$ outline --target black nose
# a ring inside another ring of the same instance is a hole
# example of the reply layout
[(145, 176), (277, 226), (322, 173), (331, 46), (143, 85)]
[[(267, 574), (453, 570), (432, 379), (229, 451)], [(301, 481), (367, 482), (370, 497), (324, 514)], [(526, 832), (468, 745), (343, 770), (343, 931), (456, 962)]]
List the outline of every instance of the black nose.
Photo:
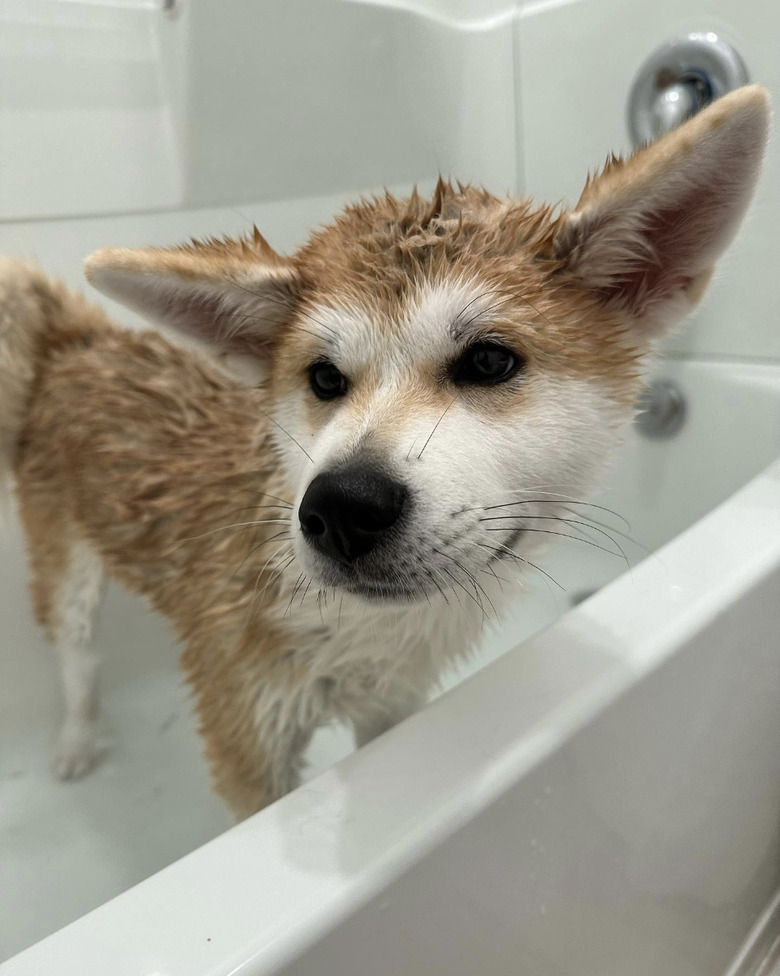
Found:
[(336, 471), (323, 473), (314, 478), (305, 493), (299, 508), (299, 519), (302, 530), (309, 543), (322, 552), (342, 563), (349, 563), (370, 551), (398, 520), (407, 498), (407, 489), (376, 468), (365, 466), (356, 466)]

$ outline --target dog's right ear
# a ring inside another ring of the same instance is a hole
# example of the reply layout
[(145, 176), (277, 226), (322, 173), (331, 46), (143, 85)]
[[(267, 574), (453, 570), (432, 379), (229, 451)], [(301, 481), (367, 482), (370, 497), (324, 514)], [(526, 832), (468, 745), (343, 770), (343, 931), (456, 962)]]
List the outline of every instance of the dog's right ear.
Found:
[(174, 248), (102, 249), (95, 252), (85, 262), (86, 277), (98, 290), (152, 320), (213, 344), (224, 351), (262, 354), (272, 343), (278, 326), (291, 316), (297, 300), (300, 282), (294, 262), (277, 254), (256, 229), (247, 239), (197, 241)]

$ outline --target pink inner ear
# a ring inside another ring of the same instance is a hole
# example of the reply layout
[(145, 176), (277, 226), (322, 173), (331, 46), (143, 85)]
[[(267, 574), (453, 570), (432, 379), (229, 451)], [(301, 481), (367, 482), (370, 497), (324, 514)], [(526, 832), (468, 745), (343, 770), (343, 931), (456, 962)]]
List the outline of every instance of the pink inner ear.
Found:
[(715, 188), (692, 187), (689, 193), (681, 196), (674, 207), (660, 208), (642, 215), (640, 224), (627, 239), (624, 260), (617, 263), (622, 266), (599, 290), (606, 302), (619, 304), (638, 315), (646, 313), (653, 305), (673, 298), (686, 290), (697, 273), (702, 270), (702, 259), (711, 249), (717, 235), (723, 200)]
[(261, 307), (227, 307), (221, 295), (204, 292), (196, 294), (179, 294), (169, 299), (164, 319), (175, 325), (180, 331), (187, 332), (196, 337), (218, 345), (223, 349), (230, 352), (259, 354), (265, 352), (271, 344), (273, 336), (273, 325), (278, 322), (279, 315)]

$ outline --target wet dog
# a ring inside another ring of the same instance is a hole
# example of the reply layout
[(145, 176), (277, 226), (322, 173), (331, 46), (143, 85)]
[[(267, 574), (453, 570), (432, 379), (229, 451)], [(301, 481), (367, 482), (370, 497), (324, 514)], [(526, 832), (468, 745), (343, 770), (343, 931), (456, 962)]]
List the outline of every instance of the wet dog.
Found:
[[(96, 692), (98, 657), (91, 643), (91, 620), (107, 572), (170, 618), (183, 645), (182, 665), (194, 694), (216, 788), (238, 817), (254, 812), (296, 786), (304, 749), (317, 726), (335, 719), (351, 722), (360, 745), (420, 707), (442, 669), (474, 646), (485, 618), (515, 598), (537, 551), (567, 514), (568, 486), (594, 484), (633, 411), (652, 345), (695, 306), (749, 204), (764, 151), (768, 122), (767, 94), (754, 85), (724, 97), (678, 130), (590, 178), (575, 209), (563, 212), (440, 182), (432, 199), (380, 197), (349, 207), (291, 257), (278, 256), (257, 232), (243, 240), (212, 240), (167, 249), (103, 250), (87, 260), (86, 275), (97, 288), (156, 321), (206, 341), (216, 355), (183, 349), (157, 332), (129, 333), (32, 266), (6, 260), (0, 269), (0, 464), (13, 475), (30, 551), (35, 607), (60, 656), (67, 711), (54, 763), (63, 778), (84, 774), (100, 752)], [(253, 382), (229, 365), (238, 359), (257, 366)]]

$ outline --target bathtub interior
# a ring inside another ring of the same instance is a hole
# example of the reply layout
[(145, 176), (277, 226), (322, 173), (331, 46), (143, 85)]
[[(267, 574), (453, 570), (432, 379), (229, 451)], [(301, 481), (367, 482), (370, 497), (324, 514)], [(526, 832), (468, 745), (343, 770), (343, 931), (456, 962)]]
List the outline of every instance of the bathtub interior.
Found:
[[(77, 46), (48, 66), (60, 76), (80, 50), (103, 51), (67, 81), (58, 107), (41, 105), (42, 89), (33, 85), (0, 115), (0, 131), (13, 149), (0, 164), (0, 252), (35, 255), (49, 271), (80, 287), (80, 259), (96, 246), (167, 243), (194, 235), (239, 231), (255, 221), (278, 249), (287, 251), (356, 192), (387, 184), (403, 192), (417, 179), (425, 189), (439, 170), (479, 180), (498, 190), (527, 188), (542, 198), (576, 197), (582, 170), (598, 164), (609, 148), (627, 148), (622, 109), (633, 72), (657, 41), (707, 22), (737, 38), (756, 78), (771, 80), (776, 69), (762, 3), (744, 3), (737, 25), (727, 3), (691, 1), (683, 19), (672, 0), (654, 2), (643, 32), (626, 30), (617, 50), (608, 43), (632, 5), (613, 0), (521, 4), (332, 2), (185, 4), (176, 19), (162, 21), (154, 4), (55, 3), (51, 0), (7, 0), (0, 13), (7, 50), (24, 51), (23, 78), (66, 38)], [(110, 589), (98, 637), (107, 659), (103, 704), (114, 742), (105, 762), (81, 783), (60, 785), (50, 775), (45, 761), (59, 710), (54, 663), (30, 618), (22, 543), (13, 521), (0, 562), (4, 670), (14, 678), (0, 683), (0, 960), (26, 947), (226, 830), (229, 817), (211, 793), (186, 693), (175, 666), (176, 650), (163, 624), (126, 593)], [(723, 501), (772, 461), (780, 450), (780, 345), (773, 312), (779, 301), (780, 275), (764, 282), (761, 255), (774, 232), (770, 192), (776, 196), (778, 159), (774, 156), (758, 209), (707, 305), (683, 338), (669, 345), (654, 374), (678, 382), (688, 403), (685, 427), (671, 440), (648, 440), (631, 430), (596, 501), (629, 520), (630, 530), (605, 513), (605, 521), (634, 539), (614, 536), (634, 566)], [(525, 598), (499, 627), (490, 629), (468, 663), (445, 678), (442, 689), (458, 684), (567, 613), (573, 604), (627, 571), (625, 559), (573, 542), (557, 544), (540, 564), (563, 588), (536, 574)], [(352, 750), (347, 732), (334, 727), (317, 735), (309, 755), (311, 778)], [(63, 131), (48, 128), (57, 113), (70, 124), (70, 155), (53, 168), (54, 153), (41, 151), (32, 165), (24, 146), (44, 133), (61, 147)], [(253, 126), (223, 92), (263, 91)], [(293, 126), (282, 88), (292, 82), (294, 102), (307, 110)], [(301, 41), (298, 60), (289, 63), (280, 35)], [(136, 154), (113, 165), (116, 149), (131, 144)], [(356, 49), (372, 63), (370, 73), (354, 61)], [(109, 306), (121, 321), (135, 324), (124, 310)], [(368, 73), (374, 81), (367, 88), (354, 82)], [(557, 84), (546, 83), (554, 60)], [(317, 153), (301, 153), (315, 141)]]

